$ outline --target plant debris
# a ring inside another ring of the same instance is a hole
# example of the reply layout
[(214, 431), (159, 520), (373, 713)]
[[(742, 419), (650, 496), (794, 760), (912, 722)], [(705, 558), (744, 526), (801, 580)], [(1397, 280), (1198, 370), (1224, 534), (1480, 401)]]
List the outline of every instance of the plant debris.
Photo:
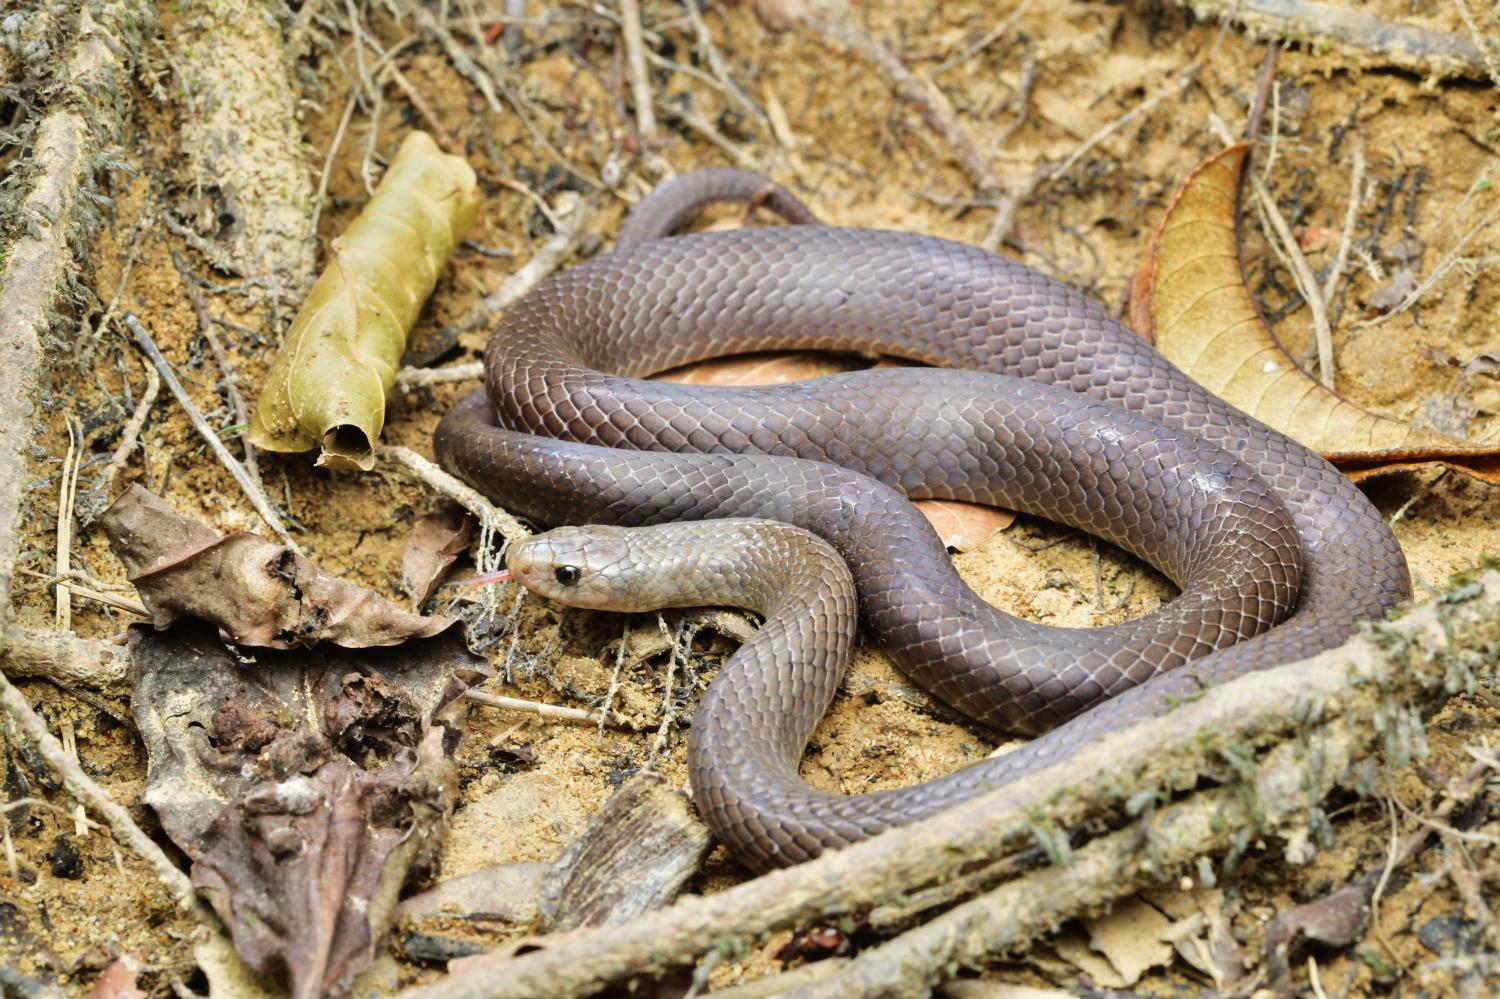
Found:
[(448, 572), (472, 542), (478, 527), (476, 518), (457, 508), (449, 508), (420, 518), (409, 535), (402, 561), (402, 586), (412, 598), (414, 610), (420, 611), (447, 577)]
[(370, 470), (374, 465), (374, 444), (384, 425), (386, 397), (391, 390), (409, 332), (453, 250), (473, 226), (478, 210), (475, 173), (462, 158), (444, 155), (426, 132), (410, 132), (363, 212), (334, 243), (330, 261), (299, 312), (272, 367), (253, 420), (250, 439), (258, 447), (282, 453), (322, 448), (317, 464), (335, 468)]
[(1287, 353), (1263, 319), (1243, 278), (1236, 227), (1240, 176), (1252, 146), (1241, 143), (1209, 156), (1190, 174), (1165, 215), (1135, 277), (1131, 298), (1131, 318), (1136, 329), (1171, 361), (1219, 397), (1324, 455), (1355, 481), (1428, 466), (1445, 466), (1487, 482), (1500, 484), (1500, 447), (1477, 445), (1370, 413), (1314, 381)]
[(451, 618), (422, 616), (403, 611), (370, 590), (325, 574), (301, 555), (246, 531), (223, 535), (175, 511), (143, 487), (133, 484), (98, 519), (159, 630), (186, 616), (214, 623), (236, 644), (283, 650), (329, 642), (349, 648), (396, 645), (411, 638), (431, 638), (454, 624)]
[(155, 810), (167, 834), (192, 861), (192, 879), (219, 912), (242, 958), (258, 973), (285, 976), (297, 997), (341, 992), (372, 957), (391, 920), (398, 892), (412, 871), (430, 865), (457, 796), (457, 774), (451, 757), (464, 727), (462, 692), (481, 675), (482, 660), (468, 653), (456, 631), (391, 649), (352, 651), (330, 647), (261, 654), (247, 663), (203, 624), (184, 621), (163, 632), (137, 626), (131, 630), (135, 716), (149, 758), (144, 801)]

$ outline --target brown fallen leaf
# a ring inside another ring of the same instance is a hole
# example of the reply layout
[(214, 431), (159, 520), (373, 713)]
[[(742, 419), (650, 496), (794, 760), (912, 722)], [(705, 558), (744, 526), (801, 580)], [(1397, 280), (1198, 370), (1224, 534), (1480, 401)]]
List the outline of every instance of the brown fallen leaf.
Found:
[(420, 610), (446, 578), (449, 569), (467, 549), (477, 530), (477, 522), (473, 516), (456, 507), (429, 514), (418, 520), (407, 540), (402, 563), (402, 580), (404, 589), (412, 596), (414, 610)]
[(300, 554), (245, 531), (222, 535), (177, 511), (135, 483), (98, 518), (116, 555), (120, 558), (159, 630), (186, 616), (214, 623), (236, 644), (284, 650), (328, 641), (349, 648), (395, 645), (414, 637), (432, 637), (453, 624), (453, 618), (423, 616), (406, 612), (368, 589), (326, 575)]
[(137, 980), (142, 967), (140, 961), (131, 954), (123, 954), (102, 971), (88, 994), (88, 999), (144, 999), (145, 995), (138, 987)]
[(1354, 942), (1363, 928), (1370, 913), (1369, 903), (1378, 879), (1369, 875), (1318, 899), (1288, 909), (1278, 914), (1267, 927), (1265, 938), (1267, 960), (1271, 970), (1271, 987), (1277, 997), (1294, 995), (1290, 963), (1293, 946), (1300, 939), (1335, 947), (1344, 947)]
[(1193, 170), (1166, 213), (1136, 274), (1131, 294), (1131, 319), (1135, 329), (1187, 374), (1229, 403), (1324, 455), (1355, 481), (1405, 470), (1442, 466), (1500, 485), (1500, 447), (1478, 445), (1379, 416), (1359, 407), (1317, 383), (1294, 363), (1264, 321), (1242, 276), (1236, 227), (1240, 175), (1251, 147), (1243, 142), (1212, 155)]
[(352, 651), (322, 644), (317, 649), (262, 653), (249, 667), (203, 622), (183, 621), (163, 632), (136, 625), (130, 633), (135, 718), (148, 755), (145, 802), (155, 810), (167, 835), (192, 860), (191, 878), (218, 911), (245, 963), (258, 974), (286, 978), (294, 996), (340, 995), (373, 957), (391, 921), (398, 892), (412, 871), (432, 864), (456, 799), (458, 774), (451, 758), (462, 732), (464, 690), (480, 676), (485, 662), (469, 653), (456, 629), (394, 649)]

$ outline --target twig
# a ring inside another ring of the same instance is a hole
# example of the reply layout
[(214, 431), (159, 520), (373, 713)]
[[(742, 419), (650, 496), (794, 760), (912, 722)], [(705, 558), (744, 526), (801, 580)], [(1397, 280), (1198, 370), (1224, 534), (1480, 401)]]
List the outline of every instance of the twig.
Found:
[(492, 525), (509, 543), (530, 536), (531, 532), (508, 512), (492, 504), (479, 493), (415, 452), (398, 445), (380, 445), (375, 449), (378, 457), (397, 461), (416, 474), (421, 481), (462, 505), (484, 523)]
[(646, 69), (642, 36), (639, 0), (620, 0), (620, 9), (627, 70), (631, 82), (637, 129), (643, 145), (648, 148), (657, 142), (657, 125), (653, 107), (652, 91)]
[(480, 300), (465, 319), (449, 325), (433, 336), (434, 340), (443, 342), (451, 340), (488, 322), (494, 315), (508, 308), (539, 284), (573, 253), (584, 235), (591, 214), (587, 202), (571, 192), (566, 192), (558, 200), (554, 211), (563, 221), (563, 227), (554, 233), (523, 266), (512, 274), (496, 289)]
[(1461, 259), (1461, 255), (1468, 243), (1486, 229), (1500, 217), (1500, 205), (1489, 211), (1469, 230), (1462, 236), (1454, 247), (1448, 252), (1429, 276), (1425, 279), (1394, 308), (1380, 315), (1356, 324), (1356, 328), (1363, 329), (1377, 326), (1409, 309), (1447, 274)]
[(117, 477), (137, 445), (141, 431), (160, 390), (161, 380), (156, 368), (150, 363), (143, 361), (147, 382), (141, 397), (101, 478), (105, 495), (113, 494)]
[(313, 200), (313, 209), (310, 225), (312, 232), (316, 234), (322, 210), (327, 197), (327, 193), (333, 162), (340, 148), (357, 104), (357, 97), (352, 92), (348, 99), (328, 149)]
[(171, 255), (182, 281), (182, 285), (198, 318), (200, 333), (208, 343), (223, 377), (226, 391), (238, 430), (236, 434), (242, 445), (246, 470), (257, 487), (263, 488), (254, 447), (249, 438), (248, 429), (251, 423), (251, 412), (239, 388), (240, 382), (239, 376), (229, 361), (227, 354), (215, 329), (216, 321), (208, 312), (207, 305), (192, 278), (185, 260), (175, 250)]
[(1179, 94), (1188, 87), (1202, 66), (1202, 60), (1195, 60), (1177, 74), (1177, 78), (1173, 83), (1151, 95), (1122, 115), (1102, 127), (1090, 136), (1056, 167), (1052, 169), (1047, 179), (1053, 181), (1059, 179), (1096, 146), (1134, 120), (1148, 113), (1164, 100)]
[[(1192, 844), (1216, 842), (1215, 801), (1232, 808), (1257, 801), (1271, 825), (1296, 822), (1298, 806), (1342, 773), (1342, 761), (1359, 759), (1381, 743), (1398, 747), (1420, 727), (1416, 704), (1429, 711), (1451, 689), (1461, 689), (1491, 662), (1500, 634), (1500, 572), (1486, 570), (1454, 590), (1317, 657), (1206, 689), (1170, 712), (1083, 745), (1066, 758), (929, 819), (709, 896), (691, 898), (622, 926), (554, 936), (523, 956), (484, 958), (440, 983), (402, 993), (405, 999), (579, 995), (613, 981), (695, 961), (712, 948), (836, 913), (845, 913), (949, 878), (1030, 844), (1041, 830), (1067, 830), (1133, 802), (1132, 809), (1148, 808), (1144, 826), (1122, 829), (1076, 851), (1073, 865), (1043, 868), (1026, 895), (1053, 916), (980, 907), (1003, 922), (974, 925), (1014, 950), (1025, 945), (1025, 934), (1006, 927), (1048, 928), (1066, 907), (1053, 898), (1086, 900), (1115, 881), (1135, 879), (1152, 870), (1159, 842), (1141, 832), (1190, 830), (1166, 842), (1182, 858), (1196, 852)], [(1173, 791), (1191, 791), (1206, 773), (1224, 774), (1226, 758), (1244, 762), (1226, 787), (1211, 788), (1175, 805), (1155, 806)], [(1113, 855), (1120, 863), (1106, 879), (1090, 861), (1076, 884), (1069, 879), (1081, 855), (1088, 861)], [(952, 949), (982, 946), (967, 932), (942, 945)], [(1228, 822), (1225, 832), (1256, 836), (1258, 827)], [(1448, 675), (1455, 663), (1462, 663), (1463, 677)], [(905, 981), (905, 989), (921, 988), (921, 979)]]
[[(1486, 38), (1479, 30), (1466, 0), (1453, 0), (1483, 61), (1491, 82), (1496, 88), (1500, 88), (1500, 58), (1488, 47)], [(1488, 41), (1488, 45), (1495, 45), (1492, 35)], [(1491, 11), (1492, 21), (1495, 13)]]
[(726, 67), (709, 30), (703, 19), (698, 0), (682, 0), (686, 16), (695, 33), (697, 50), (707, 63), (713, 75), (719, 82), (723, 91), (740, 110), (759, 120), (768, 130), (774, 131), (767, 112), (762, 110), (737, 83)]
[(468, 699), (490, 706), (529, 713), (544, 718), (590, 725), (597, 723), (622, 728), (628, 727), (623, 721), (598, 710), (589, 710), (553, 705), (494, 694), (479, 690), (471, 689), (464, 693)]
[[(1253, 172), (1248, 177), (1255, 196), (1280, 242), (1288, 260), (1302, 296), (1311, 310), (1318, 356), (1319, 380), (1326, 388), (1334, 387), (1334, 367), (1331, 329), (1321, 289), (1295, 237), (1260, 175)], [(1237, 140), (1233, 138), (1224, 122), (1216, 114), (1209, 112), (1210, 124), (1216, 135), (1226, 146), (1234, 145)]]
[(1240, 25), (1251, 38), (1282, 44), (1292, 40), (1309, 45), (1333, 44), (1353, 48), (1393, 66), (1428, 77), (1477, 76), (1485, 74), (1485, 61), (1480, 51), (1467, 37), (1387, 20), (1358, 7), (1305, 0), (1178, 0), (1180, 5), (1190, 6), (1200, 18), (1220, 17)]
[(127, 812), (85, 774), (77, 760), (67, 753), (18, 690), (0, 672), (0, 705), (14, 720), (73, 797), (105, 820), (116, 838), (146, 864), (166, 888), (180, 909), (194, 916), (206, 925), (217, 926), (215, 918), (198, 900), (191, 879), (173, 864), (159, 846), (136, 825)]
[(130, 663), (124, 647), (107, 642), (81, 638), (52, 630), (35, 630), (16, 627), (0, 633), (0, 664), (10, 676), (44, 678), (65, 687), (86, 686), (101, 688), (117, 688), (124, 685), (129, 675)]
[(997, 201), (995, 214), (988, 232), (980, 244), (985, 250), (996, 251), (1005, 242), (1014, 226), (1016, 215), (1021, 205), (1031, 197), (1042, 183), (1049, 178), (1049, 167), (1040, 166)]
[(261, 518), (286, 546), (300, 554), (301, 550), (289, 534), (282, 520), (263, 492), (250, 478), (244, 467), (228, 450), (218, 435), (194, 405), (169, 364), (160, 352), (150, 334), (132, 313), (125, 313), (123, 321), (147, 356), (156, 367), (169, 389), (186, 412), (195, 429), (229, 472)]
[(476, 361), (439, 368), (419, 367), (404, 367), (398, 370), (396, 380), (397, 386), (403, 389), (479, 379), (484, 377), (484, 362)]
[(73, 513), (76, 503), (76, 487), (82, 447), (81, 430), (73, 419), (67, 422), (69, 442), (62, 469), (57, 512), (55, 570), (58, 579), (55, 595), (55, 625), (61, 632), (71, 631), (71, 602), (66, 578), (70, 572)]
[(790, 16), (835, 47), (845, 49), (870, 62), (889, 79), (900, 99), (913, 106), (928, 125), (954, 148), (959, 163), (969, 175), (973, 183), (982, 191), (995, 191), (1002, 187), (987, 154), (961, 122), (946, 95), (931, 79), (915, 74), (904, 65), (884, 42), (874, 38), (843, 15), (842, 4), (821, 3), (807, 5)]
[(1343, 230), (1333, 266), (1322, 289), (1322, 296), (1325, 304), (1332, 302), (1348, 258), (1354, 228), (1357, 222), (1359, 207), (1361, 203), (1366, 165), (1363, 135), (1356, 132), (1351, 156), (1352, 162), (1350, 192), (1345, 215)]

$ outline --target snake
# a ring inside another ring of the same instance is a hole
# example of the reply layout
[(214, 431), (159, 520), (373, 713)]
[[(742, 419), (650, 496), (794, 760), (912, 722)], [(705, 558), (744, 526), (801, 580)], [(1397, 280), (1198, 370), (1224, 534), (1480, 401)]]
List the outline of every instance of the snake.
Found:
[[(485, 385), (442, 416), (433, 441), (439, 464), (514, 513), (557, 530), (510, 544), (505, 561), (513, 579), (561, 601), (617, 610), (724, 603), (764, 614), (762, 628), (726, 662), (694, 712), (688, 737), (689, 783), (708, 826), (753, 869), (791, 865), (919, 819), (1060, 761), (1104, 734), (1165, 713), (1207, 687), (1330, 648), (1410, 595), (1406, 561), (1389, 527), (1366, 495), (1319, 455), (1215, 397), (1082, 292), (1006, 256), (928, 234), (822, 225), (792, 192), (749, 170), (716, 169), (679, 175), (640, 200), (611, 250), (550, 276), (499, 317), (485, 348)], [(1012, 617), (992, 607), (962, 582), (941, 539), (911, 502), (922, 497), (993, 504), (1065, 524), (1128, 550), (1163, 572), (1181, 591), (1158, 609), (1120, 624), (1070, 630)], [(907, 787), (844, 796), (811, 788), (797, 772), (808, 739), (836, 693), (858, 620), (876, 647), (936, 697), (986, 727), (1036, 737), (1015, 750)], [(925, 366), (854, 371), (780, 386), (726, 387), (655, 382), (646, 376), (710, 357), (778, 349), (811, 349), (897, 357)], [(720, 201), (762, 205), (792, 224), (674, 234), (702, 208)]]

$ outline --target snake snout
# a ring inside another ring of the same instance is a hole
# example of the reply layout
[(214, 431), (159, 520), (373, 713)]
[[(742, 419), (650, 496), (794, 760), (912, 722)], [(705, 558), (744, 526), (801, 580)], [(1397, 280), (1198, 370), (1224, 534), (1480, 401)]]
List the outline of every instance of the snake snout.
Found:
[(559, 528), (512, 544), (507, 551), (506, 562), (511, 578), (537, 594), (569, 605), (607, 610), (635, 610), (630, 580), (624, 578), (623, 567), (629, 564), (629, 543), (622, 529), (600, 526)]

